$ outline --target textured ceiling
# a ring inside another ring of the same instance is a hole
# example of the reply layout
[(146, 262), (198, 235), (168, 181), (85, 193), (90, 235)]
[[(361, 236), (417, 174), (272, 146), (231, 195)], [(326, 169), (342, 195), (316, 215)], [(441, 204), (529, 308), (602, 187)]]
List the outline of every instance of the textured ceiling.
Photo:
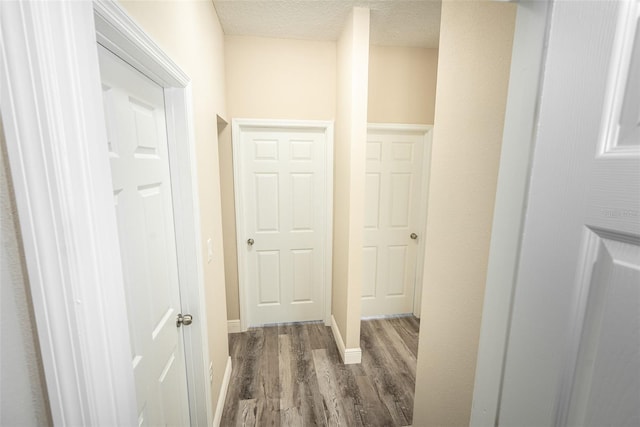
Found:
[(225, 34), (313, 40), (337, 40), (350, 11), (355, 6), (370, 7), (371, 14), (370, 41), (375, 45), (437, 48), (439, 40), (440, 16), (440, 0), (434, 0), (282, 0), (213, 0)]

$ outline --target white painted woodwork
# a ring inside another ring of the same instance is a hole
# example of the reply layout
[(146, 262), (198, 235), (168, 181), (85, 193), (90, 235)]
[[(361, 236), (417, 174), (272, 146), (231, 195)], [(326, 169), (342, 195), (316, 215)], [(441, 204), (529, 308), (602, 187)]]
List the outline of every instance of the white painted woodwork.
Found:
[(124, 276), (131, 343), (131, 355), (136, 387), (139, 425), (189, 425), (189, 413), (182, 329), (176, 326), (177, 315), (181, 312), (175, 236), (163, 88), (159, 86), (104, 48), (99, 46), (99, 53), (108, 147), (112, 173), (114, 206), (116, 211)]
[(360, 347), (354, 348), (350, 348), (346, 347), (345, 343), (339, 328), (335, 319), (333, 315), (331, 315), (331, 321), (330, 325), (334, 339), (335, 341), (342, 361), (345, 365), (350, 364), (360, 364), (362, 360), (362, 350)]
[(640, 426), (640, 187), (640, 1), (620, 2), (556, 2), (553, 6), (531, 181), (504, 373), (499, 414), (499, 425)]
[[(246, 300), (246, 312), (241, 313), (244, 327), (283, 322), (325, 320), (327, 302), (326, 283), (331, 271), (327, 269), (328, 238), (327, 199), (328, 192), (327, 171), (327, 137), (325, 129), (289, 127), (285, 124), (278, 127), (236, 127), (234, 138), (234, 157), (236, 161), (236, 205), (238, 209), (238, 255), (241, 260), (241, 298)], [(253, 246), (247, 243), (249, 238), (255, 240)]]
[(498, 412), (502, 375), (516, 271), (520, 253), (521, 235), (524, 219), (537, 117), (536, 113), (541, 87), (541, 79), (547, 30), (548, 14), (551, 7), (551, 2), (534, 2), (517, 2), (517, 9), (505, 120), (495, 205), (481, 325), (470, 426), (495, 426)]
[[(0, 2), (0, 106), (11, 173), (14, 187), (39, 343), (53, 425), (132, 425), (136, 419), (133, 378), (129, 358), (126, 313), (109, 167), (105, 147), (106, 137), (99, 81), (92, 3), (88, 2)], [(61, 21), (69, 31), (60, 31)]]
[[(407, 127), (390, 125), (374, 127), (370, 125), (367, 136), (366, 153), (365, 201), (363, 261), (362, 304), (362, 317), (413, 313), (418, 271), (422, 272), (422, 262), (418, 262), (420, 245), (424, 238), (424, 208), (427, 194), (424, 179), (428, 169), (425, 165), (425, 155), (429, 148), (424, 130), (411, 130)], [(410, 236), (413, 232), (419, 237), (414, 240)]]

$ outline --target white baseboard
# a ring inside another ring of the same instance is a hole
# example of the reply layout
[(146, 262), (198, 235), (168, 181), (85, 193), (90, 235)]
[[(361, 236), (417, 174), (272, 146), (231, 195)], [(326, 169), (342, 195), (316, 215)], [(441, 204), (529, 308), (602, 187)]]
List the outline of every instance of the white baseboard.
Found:
[(364, 321), (369, 320), (394, 319), (396, 318), (417, 317), (412, 313), (405, 313), (401, 314), (388, 314), (380, 315), (364, 316), (360, 319)]
[(344, 364), (357, 364), (361, 363), (362, 356), (362, 352), (360, 347), (352, 348), (346, 348), (345, 344), (333, 315), (331, 317), (331, 326), (332, 332), (338, 348), (340, 355)]
[(242, 332), (241, 327), (240, 321), (241, 320), (238, 319), (234, 320), (229, 320), (227, 321), (228, 331), (229, 334), (234, 333), (238, 333)]
[(219, 395), (214, 416), (213, 423), (213, 427), (219, 427), (220, 425), (223, 412), (228, 389), (231, 377), (232, 369), (232, 364), (231, 357), (229, 356), (226, 364), (225, 371)]

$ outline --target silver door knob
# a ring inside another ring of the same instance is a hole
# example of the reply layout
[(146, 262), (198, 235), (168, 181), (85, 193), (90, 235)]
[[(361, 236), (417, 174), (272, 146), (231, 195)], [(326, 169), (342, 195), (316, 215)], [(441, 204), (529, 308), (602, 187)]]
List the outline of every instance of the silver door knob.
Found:
[(183, 325), (186, 326), (192, 324), (193, 318), (193, 316), (189, 314), (181, 315), (183, 314), (178, 314), (177, 317), (176, 326), (179, 327)]
[(411, 233), (410, 236), (411, 239), (416, 240), (418, 237), (419, 236), (415, 233)]
[(247, 244), (250, 246), (252, 246), (254, 243), (254, 239), (251, 238), (247, 240)]

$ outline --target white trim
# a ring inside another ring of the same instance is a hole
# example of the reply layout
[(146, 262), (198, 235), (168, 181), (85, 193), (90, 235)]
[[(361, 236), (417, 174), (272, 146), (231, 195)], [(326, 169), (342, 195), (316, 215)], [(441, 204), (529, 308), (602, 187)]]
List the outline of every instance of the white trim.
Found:
[(213, 427), (219, 427), (221, 422), (223, 412), (229, 386), (231, 378), (232, 370), (232, 361), (230, 355), (227, 359), (225, 370), (221, 387), (216, 407), (215, 413), (212, 424)]
[(321, 130), (325, 136), (325, 167), (326, 187), (325, 196), (326, 224), (324, 241), (325, 249), (324, 269), (325, 277), (324, 284), (325, 290), (323, 303), (324, 307), (324, 321), (327, 326), (331, 323), (332, 263), (333, 233), (333, 161), (334, 125), (332, 121), (301, 120), (242, 119), (232, 119), (232, 136), (234, 179), (234, 192), (236, 211), (236, 223), (238, 274), (240, 317), (241, 330), (246, 331), (250, 322), (247, 295), (244, 285), (247, 275), (247, 268), (244, 251), (246, 234), (244, 228), (245, 213), (238, 183), (241, 182), (240, 160), (238, 154), (240, 149), (241, 133), (244, 129), (259, 128), (269, 128), (278, 129), (285, 128), (305, 130)]
[(362, 352), (360, 347), (355, 348), (349, 348), (345, 349), (344, 354), (341, 354), (342, 359), (344, 364), (360, 364), (362, 359)]
[(433, 125), (409, 124), (381, 123), (368, 123), (367, 128), (368, 132), (372, 131), (393, 132), (415, 134), (423, 134), (423, 149), (422, 174), (421, 185), (423, 190), (420, 201), (419, 214), (420, 222), (418, 226), (418, 245), (414, 289), (413, 310), (412, 314), (420, 319), (423, 282), (425, 255), (428, 208), (429, 188), (433, 131)]
[(340, 332), (339, 328), (333, 315), (331, 317), (331, 329), (342, 360), (344, 364), (360, 364), (362, 357), (362, 351), (360, 347), (354, 348), (346, 348), (345, 344)]
[(411, 313), (407, 313), (403, 314), (392, 314), (378, 315), (366, 316), (361, 318), (362, 321), (375, 320), (396, 319), (404, 318), (409, 317), (418, 317)]
[(504, 366), (511, 320), (511, 312), (519, 259), (522, 233), (524, 222), (533, 148), (536, 131), (537, 114), (542, 86), (542, 80), (551, 12), (553, 8), (551, 2), (533, 2), (518, 2), (510, 78), (497, 187), (479, 344), (470, 425), (488, 427), (498, 426)]
[[(100, 41), (166, 88), (168, 128), (174, 194), (180, 230), (176, 233), (180, 252), (179, 267), (182, 289), (183, 305), (205, 319), (199, 225), (195, 171), (195, 157), (189, 79), (114, 2), (0, 2), (1, 64), (0, 102), (26, 257), (33, 303), (53, 422), (57, 425), (134, 425), (137, 421), (136, 395), (131, 365), (126, 306), (106, 141), (96, 42)], [(199, 397), (190, 400), (192, 425), (207, 425), (211, 415), (210, 388), (205, 382), (207, 369), (202, 359), (208, 360), (206, 323), (185, 333), (190, 394)]]
[(112, 52), (117, 52), (118, 56), (163, 87), (185, 87), (190, 83), (190, 79), (180, 68), (144, 31), (125, 11), (117, 2), (105, 0), (93, 0), (96, 23), (96, 41)]
[(228, 334), (237, 333), (238, 333), (242, 332), (241, 323), (240, 324), (240, 319), (236, 319), (234, 320), (228, 320), (227, 322), (227, 326)]
[(132, 425), (137, 418), (122, 275), (108, 161), (96, 47), (92, 4), (83, 2), (0, 2), (1, 61), (0, 68), (0, 103), (11, 172), (14, 185), (40, 347), (53, 423), (57, 425)]
[(419, 124), (410, 124), (388, 123), (367, 123), (367, 131), (390, 131), (405, 132), (413, 134), (418, 133), (422, 133), (426, 134), (433, 129), (433, 125)]

